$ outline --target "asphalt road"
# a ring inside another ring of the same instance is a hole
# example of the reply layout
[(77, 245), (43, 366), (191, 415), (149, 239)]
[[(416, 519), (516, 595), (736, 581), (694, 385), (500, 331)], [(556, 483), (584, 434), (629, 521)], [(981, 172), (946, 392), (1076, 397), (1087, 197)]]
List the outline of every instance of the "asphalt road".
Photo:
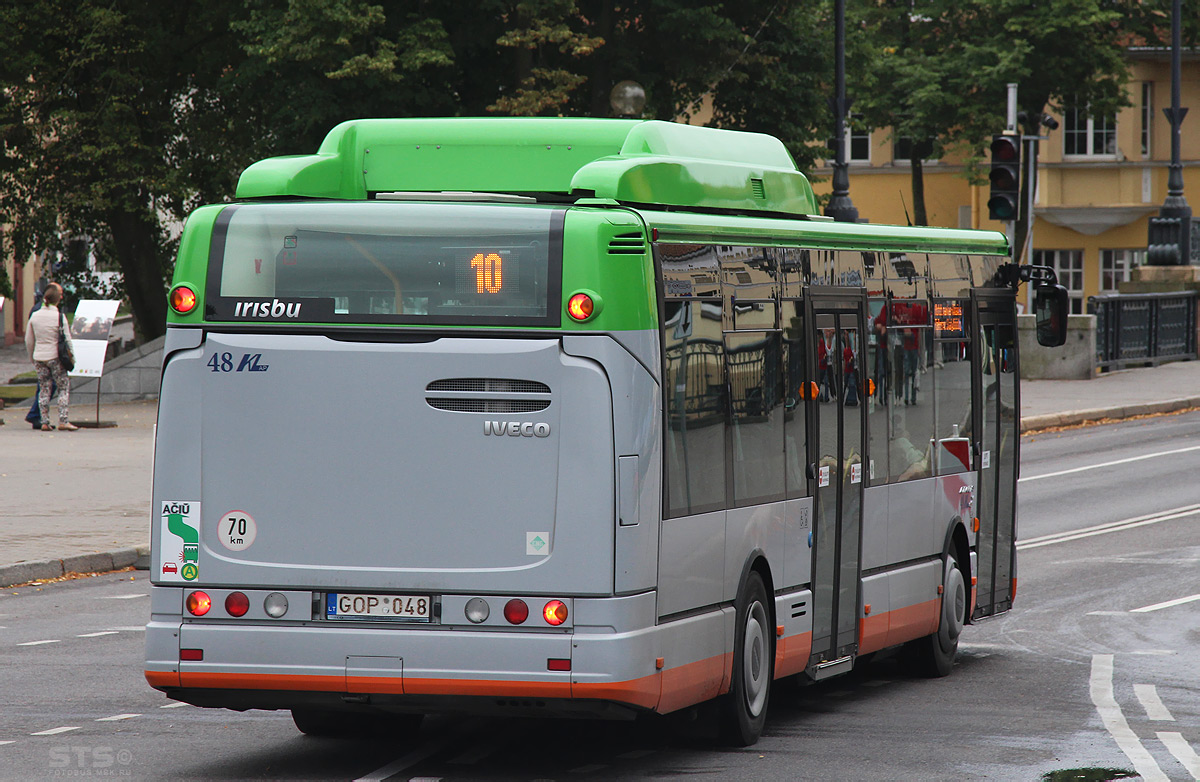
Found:
[(146, 685), (141, 674), (142, 646), (149, 604), (146, 574), (127, 573), (0, 592), (0, 779), (547, 779), (570, 780), (655, 779), (685, 776), (763, 780), (1032, 780), (1066, 769), (1121, 769), (1149, 780), (1200, 780), (1200, 699), (1195, 697), (1200, 661), (1200, 495), (1194, 476), (1200, 461), (1200, 413), (1034, 436), (1023, 441), (1019, 589), (1014, 611), (966, 630), (959, 662), (951, 676), (936, 681), (913, 678), (893, 659), (880, 660), (846, 677), (807, 688), (776, 686), (765, 735), (755, 747), (736, 751), (717, 747), (706, 718), (628, 723), (440, 717), (428, 718), (418, 735), (390, 740), (340, 741), (303, 737), (285, 713), (212, 711), (172, 703)]

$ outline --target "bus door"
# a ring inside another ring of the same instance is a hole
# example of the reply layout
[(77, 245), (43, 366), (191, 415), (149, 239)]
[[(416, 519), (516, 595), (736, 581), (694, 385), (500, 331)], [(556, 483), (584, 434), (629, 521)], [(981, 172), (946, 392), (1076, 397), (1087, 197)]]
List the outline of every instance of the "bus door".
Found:
[(975, 290), (972, 297), (975, 348), (973, 374), (975, 448), (979, 473), (976, 512), (979, 520), (976, 606), (972, 616), (979, 618), (1007, 611), (1011, 606), (1015, 589), (1016, 486), (1019, 440), (1019, 385), (1018, 380), (1015, 299), (1011, 293)]
[(810, 406), (809, 475), (814, 501), (814, 523), (812, 547), (813, 637), (808, 673), (817, 680), (849, 669), (857, 649), (859, 608), (865, 415), (864, 372), (865, 295), (861, 290), (843, 293), (824, 291), (809, 298), (808, 316), (812, 378), (818, 387), (818, 400)]

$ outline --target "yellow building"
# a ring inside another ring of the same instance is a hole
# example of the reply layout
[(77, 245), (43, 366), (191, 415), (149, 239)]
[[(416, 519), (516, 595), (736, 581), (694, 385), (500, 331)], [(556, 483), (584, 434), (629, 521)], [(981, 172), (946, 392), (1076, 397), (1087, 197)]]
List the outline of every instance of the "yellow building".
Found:
[[(1090, 117), (1085, 109), (1050, 112), (1060, 125), (1040, 142), (1032, 249), (1032, 262), (1053, 266), (1072, 297), (1072, 312), (1085, 312), (1087, 296), (1117, 292), (1117, 283), (1129, 279), (1130, 270), (1145, 261), (1149, 218), (1157, 214), (1166, 197), (1172, 128), (1161, 110), (1171, 105), (1170, 50), (1137, 48), (1128, 50), (1130, 77), (1126, 87), (1131, 105), (1112, 117)], [(874, 223), (906, 223), (912, 212), (911, 170), (901, 141), (899, 150), (887, 128), (848, 132), (849, 192), (861, 218)], [(961, 160), (926, 161), (923, 166), (926, 209), (929, 225), (1004, 230), (1005, 224), (987, 219), (988, 185), (972, 186), (965, 180)], [(1200, 52), (1184, 52), (1182, 67), (1181, 106), (1192, 106), (1192, 115), (1182, 125), (1181, 146), (1185, 197), (1200, 218)], [(828, 166), (812, 172), (823, 181), (814, 184), (817, 193), (828, 194), (832, 172)]]
[(23, 265), (17, 265), (9, 254), (0, 252), (0, 260), (4, 265), (4, 269), (12, 285), (15, 296), (4, 298), (3, 307), (0, 307), (0, 348), (23, 341), (25, 327), (35, 299), (35, 284), (41, 275), (41, 263), (36, 257)]

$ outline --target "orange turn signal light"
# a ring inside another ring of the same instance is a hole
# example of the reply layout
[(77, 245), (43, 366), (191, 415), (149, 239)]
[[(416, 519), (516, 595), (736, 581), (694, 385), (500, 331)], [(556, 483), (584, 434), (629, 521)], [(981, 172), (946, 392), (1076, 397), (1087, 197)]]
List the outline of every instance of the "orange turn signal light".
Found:
[(172, 290), (170, 296), (170, 303), (172, 308), (179, 314), (185, 314), (189, 313), (196, 307), (197, 301), (196, 293), (189, 287), (185, 285), (180, 285)]
[(566, 621), (568, 614), (567, 606), (561, 600), (551, 600), (544, 605), (543, 616), (546, 622), (553, 626), (557, 626)]
[(593, 300), (588, 294), (582, 293), (576, 293), (569, 298), (567, 305), (568, 314), (575, 320), (580, 321), (585, 321), (593, 315), (595, 308)]
[(195, 616), (202, 616), (208, 613), (211, 607), (212, 603), (210, 596), (206, 593), (202, 591), (196, 591), (189, 594), (186, 599), (185, 604), (188, 612)]

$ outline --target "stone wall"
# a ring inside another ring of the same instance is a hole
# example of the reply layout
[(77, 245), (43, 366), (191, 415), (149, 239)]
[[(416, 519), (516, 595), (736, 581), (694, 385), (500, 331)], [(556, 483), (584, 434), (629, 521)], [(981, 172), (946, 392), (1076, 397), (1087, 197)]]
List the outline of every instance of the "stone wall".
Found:
[(1068, 320), (1067, 342), (1061, 347), (1049, 348), (1039, 345), (1036, 336), (1035, 315), (1018, 315), (1018, 331), (1021, 377), (1027, 379), (1048, 379), (1061, 380), (1090, 379), (1096, 376), (1096, 319), (1094, 315), (1069, 315)]
[[(164, 338), (160, 337), (126, 352), (106, 362), (100, 384), (100, 401), (104, 403), (130, 401), (144, 399), (157, 399), (160, 387)], [(72, 403), (84, 403), (88, 398), (95, 399), (97, 381), (91, 378), (85, 379), (73, 378), (71, 384)]]

